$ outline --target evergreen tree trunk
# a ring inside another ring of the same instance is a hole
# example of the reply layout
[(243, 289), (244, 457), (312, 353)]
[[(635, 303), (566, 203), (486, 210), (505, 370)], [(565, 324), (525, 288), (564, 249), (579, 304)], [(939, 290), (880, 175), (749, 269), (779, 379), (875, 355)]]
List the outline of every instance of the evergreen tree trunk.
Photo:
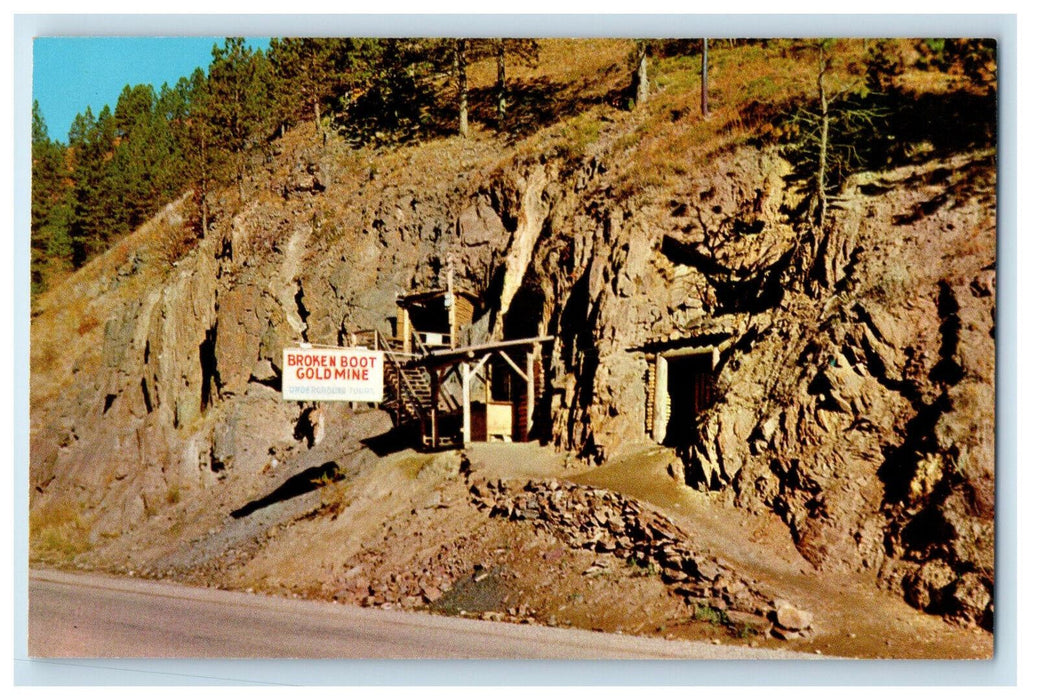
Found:
[(498, 127), (499, 131), (504, 131), (505, 127), (506, 104), (505, 85), (506, 81), (505, 60), (505, 44), (503, 39), (496, 39), (495, 41), (497, 68), (497, 81), (496, 86)]
[(455, 44), (455, 52), (454, 57), (458, 94), (459, 134), (467, 138), (469, 133), (468, 124), (468, 106), (466, 64), (466, 39), (456, 39)]
[(203, 238), (207, 235), (209, 226), (208, 195), (209, 185), (209, 170), (207, 162), (208, 154), (206, 140), (203, 134), (201, 138), (201, 154), (202, 170), (200, 182), (201, 191), (200, 202), (201, 228), (201, 237)]
[(826, 174), (828, 152), (829, 128), (830, 120), (828, 98), (825, 87), (824, 79), (828, 70), (829, 60), (824, 45), (819, 47), (819, 69), (817, 79), (817, 83), (820, 105), (820, 114), (821, 118), (819, 152), (817, 179), (817, 194), (819, 202), (818, 215), (818, 226), (824, 225), (827, 213)]
[(636, 89), (636, 105), (644, 104), (648, 98), (648, 79), (647, 74), (648, 52), (647, 41), (637, 41), (637, 48)]
[(829, 70), (829, 56), (827, 50), (827, 45), (824, 41), (818, 45), (819, 57), (817, 77), (817, 86), (819, 102), (819, 120), (818, 153), (815, 195), (817, 199), (816, 219), (809, 228), (804, 253), (804, 279), (805, 291), (817, 297), (823, 290), (832, 288), (833, 278), (830, 271), (833, 266), (831, 237), (826, 227), (828, 213), (827, 182), (829, 135), (831, 118), (829, 100), (830, 96), (826, 89), (825, 79)]
[(702, 40), (701, 82), (701, 111), (704, 119), (709, 118), (710, 114), (709, 108), (708, 91), (708, 39), (704, 38)]
[(201, 238), (204, 238), (207, 234), (209, 226), (208, 205), (208, 198), (207, 194), (208, 188), (208, 184), (204, 179), (200, 187), (202, 188), (200, 205), (201, 217)]
[(324, 141), (324, 135), (321, 123), (321, 99), (319, 86), (316, 82), (320, 73), (316, 54), (311, 51), (310, 60), (310, 76), (315, 82), (311, 83), (310, 90), (310, 99), (312, 104), (315, 133), (320, 141)]

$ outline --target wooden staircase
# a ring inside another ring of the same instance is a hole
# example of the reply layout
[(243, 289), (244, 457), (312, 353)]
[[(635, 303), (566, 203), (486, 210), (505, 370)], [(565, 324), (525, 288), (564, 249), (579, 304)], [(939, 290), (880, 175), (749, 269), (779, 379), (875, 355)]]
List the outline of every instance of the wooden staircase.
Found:
[(390, 395), (382, 406), (394, 413), (398, 425), (410, 422), (418, 423), (428, 415), (432, 407), (432, 398), (431, 389), (426, 372), (420, 368), (410, 367), (397, 361), (387, 354), (385, 368), (386, 381), (385, 385)]
[[(423, 446), (430, 448), (453, 447), (459, 444), (461, 439), (460, 432), (452, 430), (441, 431), (433, 445), (431, 424), (434, 402), (428, 371), (414, 362), (428, 351), (418, 342), (414, 346), (420, 353), (412, 358), (402, 352), (403, 343), (398, 339), (388, 338), (376, 333), (373, 344), (384, 353), (384, 384), (387, 395), (381, 407), (392, 414), (396, 427), (407, 427), (416, 428), (422, 439)], [(448, 408), (441, 412), (440, 428), (452, 422), (452, 416), (459, 408), (456, 398), (444, 393), (441, 386), (439, 409), (444, 402)]]

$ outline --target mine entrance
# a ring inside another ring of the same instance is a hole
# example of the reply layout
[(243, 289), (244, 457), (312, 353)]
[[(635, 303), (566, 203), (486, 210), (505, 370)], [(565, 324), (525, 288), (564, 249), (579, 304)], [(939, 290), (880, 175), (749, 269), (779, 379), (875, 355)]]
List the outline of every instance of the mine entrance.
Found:
[(696, 417), (711, 404), (714, 398), (715, 384), (710, 354), (700, 354), (668, 358), (667, 390), (670, 408), (664, 440), (666, 446), (681, 446), (690, 444), (693, 437), (693, 427)]
[(450, 325), (449, 308), (441, 297), (422, 304), (415, 303), (409, 310), (411, 324), (414, 331), (422, 337), (423, 342), (433, 345), (441, 345), (450, 334)]
[(656, 442), (673, 447), (687, 446), (693, 441), (696, 418), (715, 401), (717, 391), (715, 370), (717, 362), (717, 350), (711, 347), (676, 350), (657, 355), (653, 375), (654, 390), (650, 399), (652, 403), (652, 435)]

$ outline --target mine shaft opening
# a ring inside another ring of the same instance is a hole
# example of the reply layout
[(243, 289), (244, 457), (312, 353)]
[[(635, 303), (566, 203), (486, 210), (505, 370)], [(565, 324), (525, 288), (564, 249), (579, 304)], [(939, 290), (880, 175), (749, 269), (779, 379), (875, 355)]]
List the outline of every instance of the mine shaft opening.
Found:
[(695, 442), (697, 420), (717, 399), (716, 373), (717, 353), (714, 348), (707, 347), (674, 351), (662, 354), (657, 358), (655, 370), (655, 392), (653, 426), (653, 436), (657, 442), (669, 447), (686, 448)]
[(547, 300), (543, 289), (533, 281), (526, 279), (513, 298), (508, 311), (503, 318), (503, 337), (509, 339), (535, 337), (541, 334), (541, 328), (547, 304)]
[(409, 310), (411, 323), (416, 332), (427, 333), (449, 334), (450, 326), (449, 308), (444, 302), (443, 298), (436, 298), (425, 303), (413, 305)]
[(667, 392), (670, 408), (664, 440), (665, 446), (680, 447), (689, 445), (694, 439), (694, 428), (697, 417), (713, 403), (715, 396), (715, 379), (710, 354), (701, 354), (668, 358)]

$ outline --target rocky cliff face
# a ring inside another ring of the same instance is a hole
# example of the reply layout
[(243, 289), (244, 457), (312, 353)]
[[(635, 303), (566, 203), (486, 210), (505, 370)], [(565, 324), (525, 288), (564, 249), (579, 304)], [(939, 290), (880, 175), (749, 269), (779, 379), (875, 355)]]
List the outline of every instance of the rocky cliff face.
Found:
[[(376, 456), (364, 449), (343, 454), (342, 443), (387, 432), (390, 419), (379, 412), (284, 402), (279, 395), (282, 347), (301, 341), (343, 345), (352, 331), (377, 327), (387, 332), (396, 294), (434, 285), (450, 260), (459, 279), (484, 299), (473, 338), (555, 335), (547, 360), (542, 439), (598, 462), (650, 440), (650, 376), (655, 355), (691, 344), (716, 349), (715, 401), (695, 418), (693, 437), (675, 448), (686, 482), (738, 507), (780, 515), (802, 555), (819, 569), (868, 570), (920, 608), (990, 627), (993, 572), (995, 211), (993, 154), (981, 152), (932, 159), (851, 180), (835, 205), (834, 224), (821, 234), (800, 221), (805, 195), (777, 150), (741, 147), (701, 160), (681, 182), (618, 198), (614, 176), (625, 126), (611, 123), (579, 157), (547, 148), (519, 153), (495, 142), (455, 140), (400, 149), (368, 162), (355, 152), (288, 137), (253, 173), (245, 203), (228, 194), (212, 230), (172, 264), (163, 250), (183, 224), (180, 203), (42, 300), (32, 326), (31, 472), (34, 536), (64, 532), (66, 549), (92, 565), (144, 564), (172, 552), (178, 529), (201, 532), (217, 527), (217, 512), (263, 491), (263, 480), (322, 463), (357, 471)], [(55, 551), (36, 539), (37, 557)]]

